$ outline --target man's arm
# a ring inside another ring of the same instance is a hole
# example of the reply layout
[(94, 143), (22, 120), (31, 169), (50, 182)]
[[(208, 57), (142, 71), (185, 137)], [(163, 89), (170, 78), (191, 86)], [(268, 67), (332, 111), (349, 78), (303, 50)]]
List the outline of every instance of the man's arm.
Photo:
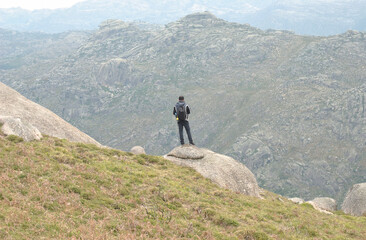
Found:
[(188, 105), (187, 106), (187, 114), (190, 114), (190, 109)]
[(176, 110), (174, 106), (173, 111), (173, 115), (175, 115), (176, 114)]

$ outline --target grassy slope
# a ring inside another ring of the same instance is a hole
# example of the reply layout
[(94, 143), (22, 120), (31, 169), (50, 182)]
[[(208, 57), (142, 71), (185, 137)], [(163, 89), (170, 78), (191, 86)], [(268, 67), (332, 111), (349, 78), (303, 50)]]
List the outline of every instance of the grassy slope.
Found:
[(0, 239), (37, 239), (41, 238), (68, 239), (74, 238), (87, 239), (150, 239), (164, 238), (175, 239), (183, 238), (204, 239), (335, 239), (366, 239), (366, 218), (349, 216), (339, 213), (328, 215), (317, 212), (308, 204), (296, 205), (270, 192), (265, 192), (263, 200), (232, 192), (218, 187), (190, 168), (179, 167), (159, 157), (143, 155), (137, 156), (115, 150), (99, 148), (93, 145), (88, 145), (47, 137), (41, 141), (25, 142), (17, 142), (17, 138), (0, 138)]

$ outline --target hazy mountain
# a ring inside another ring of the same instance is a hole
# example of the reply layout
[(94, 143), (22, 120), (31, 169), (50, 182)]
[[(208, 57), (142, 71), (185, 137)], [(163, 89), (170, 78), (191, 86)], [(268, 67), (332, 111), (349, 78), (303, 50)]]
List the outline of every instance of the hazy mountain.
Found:
[(249, 0), (241, 1), (215, 0), (211, 1), (203, 0), (189, 0), (179, 1), (167, 0), (163, 1), (145, 0), (108, 0), (104, 1), (98, 0), (90, 0), (76, 4), (70, 8), (65, 9), (28, 11), (19, 8), (11, 9), (0, 9), (0, 27), (24, 31), (38, 31), (54, 33), (72, 30), (91, 30), (96, 29), (99, 23), (108, 19), (121, 19), (125, 21), (143, 21), (156, 24), (167, 24), (191, 13), (207, 10), (226, 20), (242, 23), (248, 23), (256, 27), (265, 28), (292, 30), (299, 34), (322, 35), (338, 34), (352, 29), (366, 31), (365, 13), (366, 5), (366, 0), (335, 0), (305, 1), (299, 0), (291, 1), (283, 0), (279, 1), (271, 0), (261, 1)]
[(287, 31), (263, 31), (250, 26), (227, 22), (207, 13), (189, 15), (159, 31), (118, 20), (104, 22), (89, 39), (70, 55), (62, 56), (53, 62), (10, 70), (3, 70), (0, 75), (0, 81), (8, 84), (29, 98), (52, 110), (103, 144), (127, 150), (136, 145), (144, 146), (148, 154), (164, 154), (178, 144), (177, 127), (171, 111), (179, 95), (184, 94), (192, 110), (191, 123), (194, 141), (197, 145), (230, 155), (246, 164), (255, 173), (260, 186), (291, 197), (297, 196), (309, 199), (322, 195), (340, 200), (352, 184), (366, 181), (365, 120), (366, 39), (363, 32), (350, 31), (344, 34), (328, 37), (299, 36)]
[(14, 31), (0, 29), (0, 70), (15, 69), (24, 66), (35, 65), (45, 62), (56, 59), (64, 55), (68, 55), (77, 49), (91, 35), (86, 32), (71, 32), (56, 34), (34, 33), (25, 33)]

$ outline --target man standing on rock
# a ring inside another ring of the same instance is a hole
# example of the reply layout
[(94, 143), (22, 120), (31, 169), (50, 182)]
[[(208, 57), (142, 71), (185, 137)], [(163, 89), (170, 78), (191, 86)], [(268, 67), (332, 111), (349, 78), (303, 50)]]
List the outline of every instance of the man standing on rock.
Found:
[(179, 96), (179, 100), (176, 104), (173, 111), (173, 115), (175, 115), (178, 123), (180, 139), (181, 145), (184, 145), (183, 128), (183, 126), (186, 130), (188, 136), (189, 142), (191, 145), (195, 145), (193, 142), (190, 130), (189, 122), (188, 121), (188, 117), (190, 113), (190, 109), (188, 105), (185, 103), (184, 98), (183, 96)]

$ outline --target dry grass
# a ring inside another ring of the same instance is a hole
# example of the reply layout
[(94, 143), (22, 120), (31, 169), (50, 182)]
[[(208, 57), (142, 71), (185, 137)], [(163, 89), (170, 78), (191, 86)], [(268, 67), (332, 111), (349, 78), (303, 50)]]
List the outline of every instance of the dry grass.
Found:
[(268, 192), (264, 194), (264, 200), (246, 196), (220, 188), (191, 169), (177, 166), (160, 157), (144, 155), (135, 156), (121, 151), (99, 148), (95, 146), (46, 137), (42, 141), (25, 142), (11, 141), (0, 136), (0, 239), (190, 239), (366, 239), (366, 217), (354, 217), (338, 213), (334, 215), (325, 215), (307, 206), (296, 205), (286, 200), (280, 201), (278, 195)]

